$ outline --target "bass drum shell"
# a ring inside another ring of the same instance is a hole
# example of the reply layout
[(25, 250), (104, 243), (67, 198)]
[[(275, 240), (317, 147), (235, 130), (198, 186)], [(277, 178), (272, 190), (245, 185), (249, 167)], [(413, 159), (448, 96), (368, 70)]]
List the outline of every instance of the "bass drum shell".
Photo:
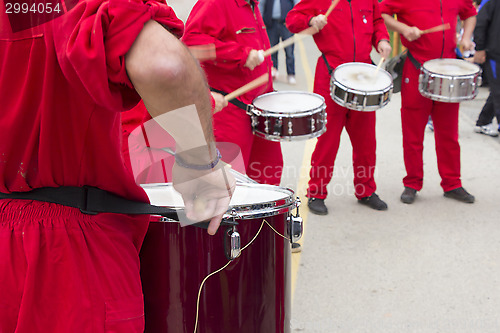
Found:
[[(238, 258), (234, 259), (224, 270), (208, 278), (202, 289), (199, 306), (198, 333), (221, 333), (290, 332), (291, 290), (291, 252), (290, 241), (276, 234), (270, 227), (263, 223), (264, 219), (283, 235), (289, 237), (287, 227), (288, 211), (295, 206), (288, 203), (293, 192), (289, 190), (286, 198), (277, 200), (274, 208), (269, 208), (268, 203), (250, 202), (246, 205), (239, 204), (235, 205), (237, 211), (246, 211), (244, 219), (236, 220), (239, 224), (235, 229), (240, 233), (242, 248), (252, 240), (262, 226), (261, 231), (250, 246), (243, 250)], [(198, 292), (203, 279), (211, 273), (223, 267), (228, 261), (225, 254), (225, 233), (233, 227), (221, 227), (215, 236), (208, 235), (205, 229), (192, 226), (180, 227), (179, 223), (153, 217), (140, 253), (141, 263), (141, 276), (145, 301), (146, 333), (173, 332), (194, 332)], [(247, 188), (250, 192), (253, 188), (278, 189), (282, 194), (284, 189), (269, 185), (254, 185)]]

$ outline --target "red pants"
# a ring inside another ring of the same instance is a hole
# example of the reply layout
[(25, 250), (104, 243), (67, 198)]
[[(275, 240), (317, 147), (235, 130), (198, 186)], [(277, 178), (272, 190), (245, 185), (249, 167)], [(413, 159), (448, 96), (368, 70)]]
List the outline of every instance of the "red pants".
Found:
[(353, 148), (353, 166), (355, 195), (358, 199), (369, 196), (376, 190), (374, 175), (376, 160), (376, 144), (375, 129), (376, 119), (375, 112), (364, 112), (351, 110), (339, 105), (332, 100), (330, 93), (330, 76), (323, 59), (319, 58), (316, 69), (314, 92), (324, 97), (326, 102), (327, 122), (327, 131), (319, 137), (311, 161), (310, 180), (306, 196), (322, 199), (327, 198), (327, 186), (331, 179), (333, 174), (334, 165), (339, 146), (342, 131), (345, 126)]
[(445, 192), (462, 186), (460, 178), (460, 148), (458, 140), (458, 125), (459, 103), (450, 103), (436, 102), (422, 96), (418, 90), (418, 82), (419, 72), (410, 61), (406, 61), (403, 72), (403, 80), (401, 93), (402, 103), (401, 111), (404, 155), (404, 160), (407, 174), (403, 181), (403, 185), (420, 191), (423, 185), (423, 143), (426, 123), (427, 125), (429, 114), (433, 120), (438, 169), (442, 180), (441, 185)]
[(215, 137), (217, 142), (229, 142), (237, 144), (240, 147), (247, 175), (258, 182), (273, 185), (279, 185), (281, 178), (283, 167), (283, 160), (280, 143), (263, 139), (253, 135), (250, 116), (246, 115), (245, 111), (231, 104), (230, 105), (214, 115), (214, 129)]
[(24, 333), (113, 332), (117, 333), (144, 332), (144, 315), (138, 252), (148, 225), (149, 216), (133, 217), (125, 215), (111, 214), (84, 215), (77, 209), (42, 202), (25, 200), (0, 200), (0, 333)]

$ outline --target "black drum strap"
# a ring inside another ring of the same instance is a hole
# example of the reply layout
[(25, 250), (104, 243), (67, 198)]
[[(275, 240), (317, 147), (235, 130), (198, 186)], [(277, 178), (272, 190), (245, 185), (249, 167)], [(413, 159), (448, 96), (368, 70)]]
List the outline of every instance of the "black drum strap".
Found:
[[(66, 206), (80, 209), (81, 213), (93, 215), (100, 213), (110, 213), (140, 215), (159, 215), (174, 221), (180, 221), (176, 209), (152, 205), (148, 203), (140, 202), (129, 200), (98, 188), (89, 186), (77, 187), (65, 186), (67, 187), (54, 187), (38, 188), (28, 192), (0, 193), (0, 199), (33, 200), (60, 204)], [(237, 221), (223, 220), (220, 226), (231, 226), (238, 225)], [(209, 221), (191, 224), (194, 226), (205, 229), (208, 229)]]
[(327, 60), (325, 55), (323, 54), (322, 53), (322, 57), (326, 65), (330, 76), (332, 75), (333, 71), (332, 67), (329, 64)]
[(421, 66), (421, 65), (408, 50), (407, 52), (407, 56), (410, 60), (413, 65), (414, 65), (417, 70), (420, 70)]
[[(235, 98), (228, 101), (228, 102), (236, 106), (245, 111), (248, 111), (249, 109), (249, 105), (244, 103), (241, 101)], [(229, 93), (223, 92), (225, 91), (220, 90), (210, 87), (210, 90), (214, 92), (216, 92), (225, 96)]]
[(130, 214), (149, 214), (160, 215), (174, 220), (178, 220), (177, 214), (175, 209), (156, 206), (146, 203), (129, 200), (98, 188), (86, 186), (82, 187), (54, 187), (38, 188), (28, 192), (0, 193), (0, 199), (11, 199), (34, 200), (59, 204), (70, 207), (78, 208), (83, 213), (88, 214), (107, 213)]

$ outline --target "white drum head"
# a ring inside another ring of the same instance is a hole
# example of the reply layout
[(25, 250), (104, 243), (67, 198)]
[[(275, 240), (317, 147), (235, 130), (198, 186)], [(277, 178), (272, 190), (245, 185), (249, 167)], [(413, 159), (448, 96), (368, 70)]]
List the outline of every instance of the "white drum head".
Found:
[(334, 72), (333, 75), (334, 80), (349, 88), (360, 91), (366, 92), (383, 90), (391, 85), (392, 79), (389, 73), (382, 69), (377, 70), (377, 67), (373, 65), (364, 63), (346, 63), (337, 67)]
[(445, 75), (451, 76), (474, 75), (480, 71), (480, 67), (477, 65), (463, 60), (457, 59), (434, 59), (429, 61), (428, 61), (423, 64), (424, 69), (430, 72)]
[[(230, 203), (229, 212), (233, 209), (243, 217), (251, 218), (254, 216), (261, 216), (263, 212), (269, 216), (278, 214), (281, 209), (293, 209), (292, 205), (296, 202), (293, 197), (294, 192), (286, 188), (276, 186), (261, 184), (244, 184), (246, 185), (237, 184), (236, 188)], [(147, 194), (151, 204), (153, 205), (172, 208), (182, 210), (184, 207), (184, 203), (180, 194), (176, 191), (170, 183), (162, 184), (145, 184), (141, 185)]]
[(281, 91), (279, 92), (274, 92), (265, 94), (258, 97), (253, 101), (253, 105), (257, 108), (264, 111), (269, 112), (290, 113), (290, 114), (313, 110), (323, 107), (324, 99), (319, 95), (312, 93), (297, 91)]

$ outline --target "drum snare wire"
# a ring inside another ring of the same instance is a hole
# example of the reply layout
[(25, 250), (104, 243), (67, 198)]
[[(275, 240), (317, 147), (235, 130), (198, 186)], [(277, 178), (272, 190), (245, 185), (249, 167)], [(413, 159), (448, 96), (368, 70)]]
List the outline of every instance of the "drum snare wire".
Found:
[[(197, 331), (198, 324), (199, 318), (199, 310), (201, 294), (204, 285), (207, 280), (212, 276), (222, 271), (229, 266), (234, 259), (233, 260), (229, 260), (226, 264), (217, 270), (207, 275), (202, 281), (200, 285), (197, 298), (195, 322), (194, 333), (198, 332)], [(241, 252), (251, 245), (259, 235), (265, 223), (277, 234), (286, 240), (290, 240), (290, 239), (278, 232), (267, 220), (263, 219), (263, 221), (260, 226), (259, 229), (255, 235), (250, 241), (250, 242), (241, 249)]]

